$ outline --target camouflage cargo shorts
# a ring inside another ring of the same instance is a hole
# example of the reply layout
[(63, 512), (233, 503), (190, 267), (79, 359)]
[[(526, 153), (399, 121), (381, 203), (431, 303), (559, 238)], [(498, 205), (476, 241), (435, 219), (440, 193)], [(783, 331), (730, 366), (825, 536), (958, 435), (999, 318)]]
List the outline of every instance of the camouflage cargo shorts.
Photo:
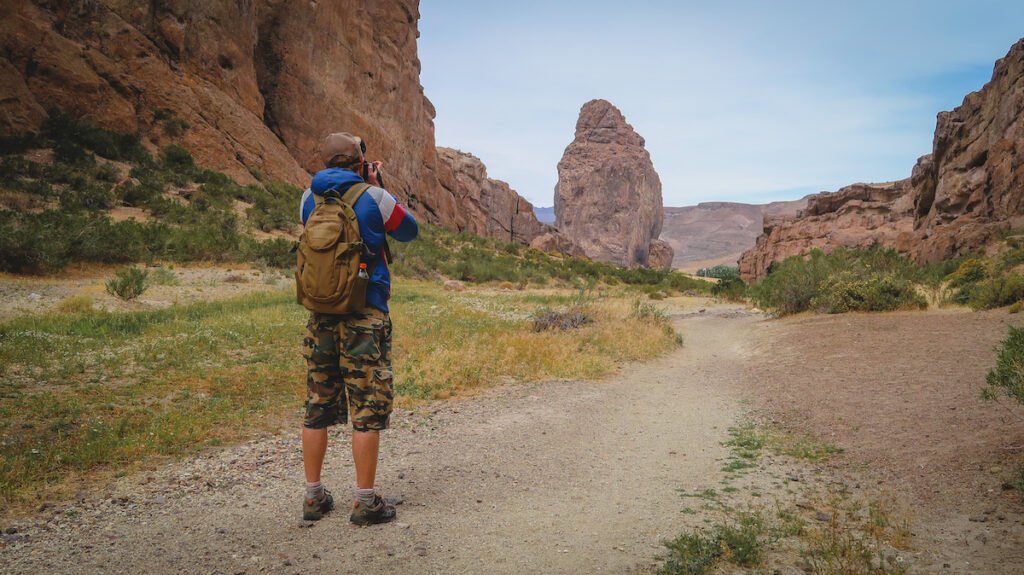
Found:
[(392, 324), (387, 314), (372, 309), (362, 313), (339, 315), (311, 313), (303, 343), (303, 355), (307, 362), (307, 394), (304, 423), (306, 428), (318, 429), (348, 422), (350, 417), (354, 431), (379, 431), (387, 428), (393, 401), (393, 375), (391, 365)]

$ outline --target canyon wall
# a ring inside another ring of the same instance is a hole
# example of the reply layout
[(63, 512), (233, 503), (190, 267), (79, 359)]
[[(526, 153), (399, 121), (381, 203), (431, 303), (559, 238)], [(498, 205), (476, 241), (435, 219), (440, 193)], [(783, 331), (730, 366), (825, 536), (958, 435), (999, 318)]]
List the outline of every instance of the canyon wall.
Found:
[(480, 236), (495, 238), (503, 241), (527, 244), (547, 231), (548, 227), (537, 220), (531, 203), (517, 194), (506, 182), (489, 178), (485, 167), (481, 160), (471, 154), (448, 148), (438, 147), (438, 155), (441, 163), (449, 169), (440, 171), (442, 188), (453, 195), (459, 208), (455, 221), (455, 229)]
[(740, 276), (749, 281), (765, 276), (773, 262), (818, 248), (828, 251), (840, 247), (868, 247), (876, 245), (895, 249), (921, 263), (934, 262), (984, 248), (1004, 230), (1024, 225), (1024, 40), (1020, 40), (995, 65), (992, 78), (980, 91), (968, 94), (959, 108), (938, 114), (932, 153), (919, 159), (909, 178), (889, 184), (860, 184), (810, 197), (807, 208), (794, 217), (765, 218), (764, 230), (755, 247), (740, 256)]
[(254, 181), (253, 171), (300, 186), (308, 184), (308, 172), (320, 168), (315, 147), (326, 132), (345, 130), (365, 136), (369, 157), (385, 161), (388, 187), (423, 220), (454, 228), (458, 211), (453, 194), (438, 184), (432, 108), (420, 85), (417, 52), (418, 0), (308, 2), (304, 0), (243, 0), (228, 2), (97, 0), (9, 0), (0, 5), (0, 133), (38, 130), (45, 120), (47, 107), (59, 107), (107, 129), (137, 133), (153, 148), (173, 142), (185, 146), (203, 166), (225, 172), (243, 183)]
[[(644, 146), (644, 139), (636, 133), (616, 107), (604, 100), (593, 100), (583, 106), (577, 123), (574, 141), (568, 145), (558, 166), (559, 177), (554, 198), (557, 228), (570, 239), (578, 244), (590, 259), (610, 262), (624, 266), (650, 266), (651, 243), (659, 238), (664, 217), (660, 179)], [(663, 242), (654, 246), (658, 267), (664, 267), (666, 259), (671, 264), (671, 247)]]

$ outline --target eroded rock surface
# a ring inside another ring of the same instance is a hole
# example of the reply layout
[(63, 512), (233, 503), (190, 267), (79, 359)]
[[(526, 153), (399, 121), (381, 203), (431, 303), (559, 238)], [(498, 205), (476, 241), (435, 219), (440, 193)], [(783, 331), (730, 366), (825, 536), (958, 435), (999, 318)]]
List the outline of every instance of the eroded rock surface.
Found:
[(158, 146), (173, 142), (183, 144), (203, 166), (223, 171), (242, 182), (254, 181), (250, 170), (301, 186), (308, 184), (308, 171), (319, 169), (315, 146), (325, 133), (342, 129), (365, 136), (371, 157), (386, 161), (387, 185), (424, 220), (453, 227), (457, 211), (454, 197), (438, 185), (432, 120), (435, 112), (420, 86), (417, 45), (418, 0), (307, 2), (296, 0), (253, 0), (242, 2), (206, 2), (102, 0), (58, 2), (10, 0), (0, 6), (0, 133), (38, 129), (46, 118), (46, 107), (55, 106), (82, 115), (85, 120), (105, 128), (140, 133), (147, 143)]
[(580, 245), (589, 258), (625, 266), (649, 266), (651, 241), (659, 237), (664, 217), (660, 179), (644, 146), (644, 139), (636, 133), (616, 107), (604, 100), (593, 100), (583, 106), (576, 126), (575, 139), (567, 148), (558, 166), (559, 179), (555, 192), (556, 225), (561, 232)]
[(480, 159), (471, 154), (449, 148), (437, 147), (440, 162), (450, 169), (450, 174), (442, 169), (441, 186), (454, 196), (459, 208), (454, 223), (458, 230), (485, 237), (490, 237), (504, 241), (528, 244), (548, 228), (537, 220), (531, 203), (514, 191), (506, 182), (489, 178), (486, 168)]
[(1024, 40), (1020, 40), (995, 66), (992, 78), (980, 91), (967, 95), (959, 108), (938, 115), (932, 153), (919, 159), (909, 178), (892, 184), (874, 185), (856, 184), (833, 194), (820, 194), (809, 199), (808, 208), (794, 218), (766, 219), (763, 232), (754, 248), (744, 253), (740, 260), (740, 273), (747, 281), (765, 276), (771, 263), (818, 247), (827, 251), (841, 246), (862, 247), (878, 245), (899, 250), (920, 263), (935, 262), (983, 248), (1004, 230), (1024, 225)]

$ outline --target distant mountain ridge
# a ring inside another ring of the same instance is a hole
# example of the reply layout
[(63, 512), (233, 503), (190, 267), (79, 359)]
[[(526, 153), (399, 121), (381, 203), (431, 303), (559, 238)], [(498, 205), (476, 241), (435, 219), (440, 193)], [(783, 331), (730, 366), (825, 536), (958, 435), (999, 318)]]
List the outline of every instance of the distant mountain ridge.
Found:
[(758, 236), (762, 233), (765, 216), (782, 216), (793, 217), (807, 205), (807, 197), (796, 200), (771, 202), (767, 204), (749, 204), (733, 202), (704, 202), (695, 206), (675, 207), (665, 207), (665, 218), (660, 238), (670, 244), (675, 252), (673, 268), (689, 271), (720, 264), (735, 265), (743, 252), (754, 247)]

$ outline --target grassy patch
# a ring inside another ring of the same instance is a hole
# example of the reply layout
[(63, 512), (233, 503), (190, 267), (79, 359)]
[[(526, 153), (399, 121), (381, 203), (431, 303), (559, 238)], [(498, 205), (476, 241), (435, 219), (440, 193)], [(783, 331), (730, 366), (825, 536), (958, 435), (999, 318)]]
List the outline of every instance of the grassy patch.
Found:
[[(0, 501), (13, 504), (28, 501), (45, 491), (58, 493), (68, 478), (98, 470), (130, 469), (151, 456), (184, 454), (203, 446), (238, 440), (256, 431), (297, 424), (304, 394), (304, 365), (298, 351), (307, 315), (290, 291), (256, 294), (159, 310), (111, 313), (75, 305), (65, 313), (24, 316), (0, 324)], [(633, 316), (631, 299), (595, 298), (586, 308), (593, 321), (569, 333), (558, 331), (533, 332), (531, 316), (540, 306), (558, 306), (576, 299), (571, 293), (546, 295), (523, 292), (464, 292), (454, 295), (434, 283), (406, 281), (391, 302), (395, 327), (395, 377), (399, 404), (426, 398), (442, 398), (505, 381), (587, 377), (605, 375), (622, 362), (650, 358), (676, 346), (675, 337)]]
[(729, 517), (707, 529), (683, 533), (675, 539), (664, 543), (668, 553), (658, 573), (662, 575), (698, 575), (707, 572), (721, 562), (725, 562), (741, 567), (755, 567), (761, 564), (765, 549), (777, 536), (777, 530), (767, 522), (761, 512), (746, 512), (731, 513)]
[[(731, 467), (730, 471), (753, 467), (752, 462), (760, 457), (763, 449), (767, 448), (775, 453), (815, 463), (825, 460), (831, 456), (842, 452), (841, 448), (804, 435), (791, 433), (776, 429), (767, 430), (750, 423), (729, 429), (730, 438), (724, 444), (731, 448), (732, 455), (726, 467)], [(745, 467), (737, 462), (748, 462)]]
[[(683, 574), (722, 573), (741, 568), (745, 572), (803, 572), (821, 575), (901, 575), (907, 571), (902, 552), (910, 549), (911, 534), (908, 522), (895, 512), (894, 506), (882, 501), (861, 501), (831, 486), (807, 486), (799, 504), (789, 497), (772, 501), (767, 493), (753, 489), (746, 494), (764, 503), (740, 507), (735, 504), (740, 489), (727, 485), (720, 496), (714, 489), (679, 494), (709, 500), (702, 509), (711, 515), (705, 519), (706, 527), (687, 530), (671, 541), (664, 542), (666, 552), (658, 574)], [(748, 424), (729, 429), (730, 439), (724, 444), (731, 448), (732, 455), (724, 471), (737, 471), (760, 466), (760, 458), (766, 450), (812, 461), (818, 461), (839, 450), (795, 434), (769, 431)]]
[(853, 500), (834, 498), (829, 507), (828, 520), (809, 527), (801, 537), (803, 547), (801, 554), (804, 571), (816, 575), (848, 574), (853, 575), (901, 575), (907, 572), (907, 568), (896, 551), (908, 549), (911, 535), (907, 521), (895, 519), (889, 505), (877, 501), (869, 503), (866, 507)]

